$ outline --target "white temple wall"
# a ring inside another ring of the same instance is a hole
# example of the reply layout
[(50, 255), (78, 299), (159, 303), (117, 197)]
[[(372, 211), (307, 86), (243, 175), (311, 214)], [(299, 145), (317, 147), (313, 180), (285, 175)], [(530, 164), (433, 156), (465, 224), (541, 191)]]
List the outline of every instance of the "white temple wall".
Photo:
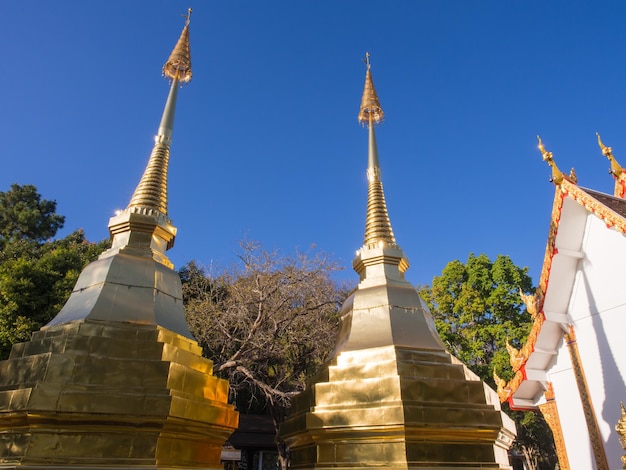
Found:
[[(608, 462), (610, 468), (621, 468), (620, 456), (624, 453), (619, 443), (615, 425), (621, 416), (620, 401), (626, 401), (626, 387), (623, 380), (626, 375), (626, 274), (623, 268), (626, 258), (626, 237), (615, 230), (607, 230), (605, 223), (590, 214), (588, 218), (582, 249), (584, 256), (580, 261), (569, 305), (568, 313), (574, 325), (579, 350), (597, 420), (603, 440)], [(589, 461), (582, 456), (589, 450), (589, 442), (577, 388), (566, 346), (562, 344), (557, 361), (548, 374), (553, 382), (568, 453), (572, 468), (591, 468)], [(579, 459), (584, 459), (585, 464), (579, 467)]]
[(571, 470), (592, 470), (596, 469), (581, 402), (577, 391), (577, 387), (567, 347), (564, 341), (560, 345), (556, 363), (548, 371), (548, 380), (552, 382), (554, 389), (559, 416)]

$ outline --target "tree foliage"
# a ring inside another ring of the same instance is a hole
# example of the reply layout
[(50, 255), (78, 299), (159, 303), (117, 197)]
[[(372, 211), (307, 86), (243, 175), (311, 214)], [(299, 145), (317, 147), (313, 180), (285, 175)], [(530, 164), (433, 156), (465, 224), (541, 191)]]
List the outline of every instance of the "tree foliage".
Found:
[(13, 184), (8, 192), (0, 192), (0, 248), (9, 243), (24, 240), (39, 242), (54, 237), (58, 229), (63, 227), (65, 217), (56, 213), (56, 201), (42, 200), (35, 186)]
[(53, 318), (66, 301), (83, 267), (98, 256), (108, 245), (108, 241), (95, 244), (87, 242), (83, 230), (78, 230), (60, 240), (44, 241), (54, 236), (63, 223), (64, 217), (55, 213), (56, 203), (52, 201), (42, 200), (35, 187), (30, 185), (22, 186), (13, 184), (9, 192), (0, 192), (0, 360), (7, 357), (13, 343), (29, 340), (31, 334)]
[(506, 348), (507, 339), (516, 346), (527, 337), (530, 317), (526, 314), (524, 304), (519, 295), (519, 291), (530, 292), (532, 288), (532, 281), (527, 272), (527, 268), (518, 268), (508, 256), (498, 255), (493, 263), (484, 253), (478, 256), (470, 254), (465, 264), (457, 260), (451, 262), (446, 265), (441, 276), (436, 276), (431, 287), (422, 287), (419, 292), (429, 305), (433, 314), (438, 331), (451, 352), (465, 363), (478, 375), (492, 383), (492, 372), (494, 365), (503, 377), (510, 373), (508, 355)]
[[(283, 256), (276, 252), (268, 252), (259, 243), (242, 243), (238, 265), (212, 276), (192, 262), (180, 270), (187, 318), (191, 330), (203, 348), (206, 356), (213, 360), (215, 373), (230, 381), (231, 399), (243, 413), (266, 413), (271, 415), (276, 426), (283, 421), (292, 397), (304, 388), (306, 378), (313, 375), (334, 347), (339, 323), (338, 310), (345, 294), (330, 278), (331, 273), (339, 268), (323, 253), (316, 251), (309, 253), (299, 253), (294, 257)], [(286, 448), (278, 444), (282, 459), (286, 459)]]
[[(448, 349), (486, 382), (494, 387), (493, 370), (497, 371), (499, 376), (507, 379), (512, 377), (506, 345), (507, 340), (514, 346), (520, 348), (529, 333), (532, 321), (519, 294), (520, 290), (526, 293), (534, 291), (527, 269), (516, 266), (508, 256), (498, 255), (494, 262), (484, 254), (477, 256), (469, 254), (466, 264), (456, 259), (446, 265), (441, 275), (434, 278), (431, 286), (420, 287), (420, 294), (430, 307), (438, 330)], [(527, 462), (534, 468), (554, 469), (556, 464), (556, 453), (551, 433), (542, 416), (531, 412), (509, 412), (517, 423), (518, 437), (513, 447), (532, 461)]]

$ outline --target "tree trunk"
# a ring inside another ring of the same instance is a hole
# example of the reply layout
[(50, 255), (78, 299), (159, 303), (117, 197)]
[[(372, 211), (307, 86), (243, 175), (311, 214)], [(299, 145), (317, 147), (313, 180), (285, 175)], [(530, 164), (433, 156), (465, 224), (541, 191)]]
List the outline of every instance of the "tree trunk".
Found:
[(524, 445), (521, 446), (523, 454), (525, 459), (525, 463), (527, 470), (537, 470), (537, 459), (535, 455), (534, 449)]
[(289, 466), (290, 462), (290, 453), (289, 448), (284, 440), (278, 439), (277, 445), (279, 461), (280, 462), (281, 470), (287, 470)]

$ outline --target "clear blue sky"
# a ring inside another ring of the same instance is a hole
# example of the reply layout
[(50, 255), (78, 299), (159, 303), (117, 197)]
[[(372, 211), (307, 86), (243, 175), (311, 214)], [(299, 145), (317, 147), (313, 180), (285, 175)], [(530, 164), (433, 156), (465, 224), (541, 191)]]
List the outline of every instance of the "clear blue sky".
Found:
[(191, 40), (194, 81), (180, 91), (170, 163), (170, 215), (180, 233), (169, 255), (177, 267), (194, 258), (203, 264), (232, 262), (238, 241), (245, 237), (288, 252), (315, 244), (347, 265), (346, 279), (356, 279), (349, 266), (362, 242), (366, 199), (367, 132), (356, 123), (364, 77), (363, 53), (371, 52), (373, 77), (387, 119), (377, 132), (387, 203), (397, 240), (412, 261), (407, 276), (414, 283), (429, 283), (451, 259), (466, 259), (468, 253), (509, 254), (517, 265), (528, 266), (536, 283), (542, 263), (554, 190), (548, 180), (550, 172), (535, 146), (538, 133), (564, 172), (574, 165), (581, 185), (612, 194), (613, 181), (593, 135), (597, 130), (626, 166), (626, 2), (524, 1), (246, 1), (199, 2), (163, 1), (0, 2), (0, 44), (2, 105), (0, 115), (0, 191), (15, 183), (36, 185), (44, 197), (58, 201), (58, 211), (67, 217), (63, 235), (82, 226), (91, 241), (106, 238), (108, 220), (115, 210), (126, 206), (147, 162), (169, 86), (159, 73), (185, 22), (181, 16), (192, 5)]

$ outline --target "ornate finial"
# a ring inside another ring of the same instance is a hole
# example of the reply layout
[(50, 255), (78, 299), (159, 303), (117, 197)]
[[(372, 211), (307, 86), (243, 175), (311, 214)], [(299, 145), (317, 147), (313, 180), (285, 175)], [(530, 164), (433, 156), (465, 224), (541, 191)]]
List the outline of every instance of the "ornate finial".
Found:
[(163, 76), (172, 80), (176, 80), (181, 83), (189, 83), (192, 77), (190, 51), (189, 38), (189, 26), (192, 9), (190, 7), (186, 16), (186, 23), (180, 36), (178, 41), (168, 59), (164, 65), (162, 70)]
[(521, 352), (521, 351), (512, 346), (507, 339), (506, 344), (506, 348), (509, 355), (509, 361), (514, 373), (517, 372), (522, 366), (527, 358)]
[(494, 366), (493, 373), (493, 378), (496, 385), (496, 390), (500, 400), (502, 402), (506, 401), (509, 397), (511, 393), (510, 387), (507, 387), (507, 382), (503, 379), (499, 377), (496, 371), (496, 369)]
[(493, 374), (494, 382), (495, 382), (498, 389), (500, 389), (506, 385), (506, 381), (498, 376), (495, 366), (493, 370)]
[(358, 119), (361, 124), (370, 126), (374, 123), (380, 123), (385, 117), (375, 90), (371, 73), (370, 55), (368, 51), (364, 61), (366, 64), (366, 77)]
[(544, 146), (540, 137), (541, 136), (537, 136), (538, 142), (539, 142), (538, 147), (542, 154), (543, 160), (547, 162), (551, 166), (552, 170), (552, 176), (549, 181), (556, 183), (554, 184), (560, 185), (564, 177), (561, 171), (559, 170), (554, 161), (552, 152), (547, 151)]
[(602, 154), (610, 159), (611, 159), (612, 155), (612, 148), (604, 145), (598, 132), (596, 132), (597, 139), (599, 147), (601, 148)]
[(131, 199), (128, 208), (141, 213), (167, 215), (168, 192), (167, 187), (167, 180), (170, 146), (173, 129), (178, 83), (188, 83), (191, 79), (191, 68), (189, 38), (189, 24), (191, 12), (191, 7), (187, 13), (185, 26), (173, 50), (163, 68), (163, 75), (172, 80), (169, 93), (158, 130), (153, 150), (144, 173)]
[(609, 159), (611, 166), (609, 173), (613, 174), (615, 177), (619, 177), (622, 174), (623, 170), (612, 154), (612, 148), (604, 145), (598, 132), (596, 132), (599, 147), (600, 147), (603, 155)]
[(366, 70), (370, 70), (371, 66), (370, 61), (370, 54), (371, 53), (367, 52), (366, 53), (365, 59), (363, 59), (366, 65)]
[(533, 318), (537, 315), (538, 311), (538, 298), (537, 294), (524, 294), (520, 287), (519, 294), (521, 299), (524, 303), (528, 312), (530, 313)]
[(574, 166), (572, 167), (569, 174), (568, 179), (577, 184), (578, 181)]
[(368, 167), (367, 171), (368, 183), (368, 200), (364, 241), (364, 246), (396, 246), (395, 239), (388, 214), (384, 195), (374, 127), (374, 122), (380, 122), (384, 116), (374, 87), (370, 67), (370, 56), (368, 51), (364, 60), (367, 68), (365, 83), (358, 120), (363, 125), (367, 124), (369, 133), (368, 154)]
[(626, 194), (626, 174), (621, 166), (613, 156), (611, 147), (605, 146), (602, 142), (599, 134), (596, 133), (598, 144), (602, 151), (603, 155), (609, 159), (611, 167), (608, 172), (615, 177), (615, 184), (614, 195), (615, 197), (624, 198)]

